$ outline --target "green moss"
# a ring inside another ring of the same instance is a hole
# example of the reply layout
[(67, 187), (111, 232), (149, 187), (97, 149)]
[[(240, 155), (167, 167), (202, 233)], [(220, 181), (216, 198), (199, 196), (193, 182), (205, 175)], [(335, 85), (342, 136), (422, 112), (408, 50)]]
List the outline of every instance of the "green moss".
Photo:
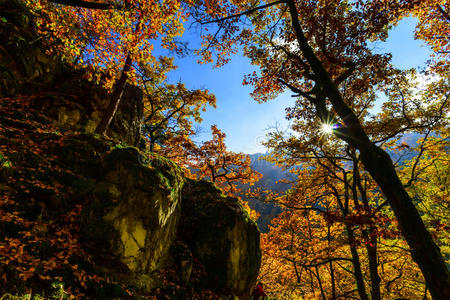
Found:
[(12, 164), (0, 151), (0, 169), (7, 169), (12, 168)]
[(121, 143), (117, 143), (119, 144), (115, 144), (113, 147), (113, 149), (120, 149), (127, 148), (128, 146), (128, 145)]
[[(118, 165), (125, 165), (130, 176), (136, 180), (144, 180), (150, 182), (159, 182), (162, 186), (168, 190), (172, 198), (179, 194), (179, 192), (184, 182), (183, 172), (177, 165), (168, 159), (146, 152), (142, 152), (135, 147), (124, 147), (120, 146), (119, 148), (116, 147), (105, 159), (106, 166), (105, 170), (108, 171), (118, 168)], [(125, 178), (116, 178), (117, 181), (125, 182)]]
[(0, 182), (4, 181), (6, 182), (8, 177), (12, 175), (14, 170), (12, 162), (10, 161), (0, 152)]

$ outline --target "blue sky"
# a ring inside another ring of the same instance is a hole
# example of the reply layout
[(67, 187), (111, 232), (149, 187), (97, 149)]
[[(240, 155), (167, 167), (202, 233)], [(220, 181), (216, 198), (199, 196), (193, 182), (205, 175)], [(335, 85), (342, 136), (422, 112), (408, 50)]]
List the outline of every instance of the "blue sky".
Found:
[[(291, 98), (289, 92), (267, 103), (259, 104), (250, 97), (251, 87), (242, 85), (243, 76), (253, 71), (255, 67), (250, 65), (250, 60), (242, 56), (235, 55), (229, 63), (223, 67), (214, 70), (210, 64), (202, 65), (196, 63), (197, 58), (191, 57), (177, 58), (175, 63), (179, 66), (177, 70), (173, 71), (169, 74), (169, 81), (173, 82), (182, 81), (188, 88), (206, 88), (217, 96), (217, 109), (210, 108), (202, 114), (204, 120), (200, 125), (204, 133), (193, 139), (198, 142), (210, 139), (209, 130), (210, 126), (215, 124), (227, 134), (226, 142), (229, 149), (236, 152), (252, 153), (265, 152), (265, 148), (260, 145), (260, 141), (263, 139), (269, 128), (278, 124), (283, 127), (289, 126), (285, 117), (285, 109), (294, 103), (294, 98)], [(373, 44), (377, 52), (391, 52), (393, 64), (402, 69), (424, 66), (431, 52), (421, 41), (415, 41), (413, 33), (416, 22), (414, 18), (404, 18), (398, 26), (391, 30), (388, 40), (384, 43)], [(196, 35), (191, 32), (191, 36)]]

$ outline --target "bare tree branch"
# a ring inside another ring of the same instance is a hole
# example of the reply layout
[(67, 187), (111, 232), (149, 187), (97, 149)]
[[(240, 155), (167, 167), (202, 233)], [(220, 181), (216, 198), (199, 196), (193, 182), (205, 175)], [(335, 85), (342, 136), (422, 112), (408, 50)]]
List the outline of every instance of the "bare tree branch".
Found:
[(248, 10), (238, 14), (232, 15), (222, 18), (209, 21), (205, 22), (200, 22), (201, 25), (204, 25), (212, 23), (216, 23), (231, 19), (240, 17), (244, 15), (248, 15), (252, 14), (257, 11), (263, 9), (282, 3), (286, 3), (286, 1), (284, 0), (279, 0), (268, 4), (252, 8)]

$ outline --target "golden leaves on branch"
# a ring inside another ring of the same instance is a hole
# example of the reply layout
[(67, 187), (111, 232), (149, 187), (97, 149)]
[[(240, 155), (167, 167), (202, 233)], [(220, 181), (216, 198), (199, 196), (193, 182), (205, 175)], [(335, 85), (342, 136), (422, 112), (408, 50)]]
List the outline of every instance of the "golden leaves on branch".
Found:
[[(118, 77), (126, 56), (131, 53), (133, 61), (142, 64), (152, 64), (156, 61), (153, 52), (154, 46), (159, 40), (164, 47), (179, 51), (173, 37), (183, 34), (183, 22), (187, 17), (187, 12), (181, 6), (181, 1), (175, 0), (157, 1), (135, 0), (127, 1), (127, 8), (103, 10), (89, 9), (59, 5), (43, 0), (27, 0), (27, 4), (35, 14), (38, 33), (46, 40), (50, 52), (65, 57), (68, 61), (84, 66), (92, 67), (92, 79), (98, 80), (101, 73), (106, 74), (106, 82), (102, 82), (106, 87), (111, 88), (115, 78)], [(135, 83), (135, 69), (133, 68), (128, 76)]]

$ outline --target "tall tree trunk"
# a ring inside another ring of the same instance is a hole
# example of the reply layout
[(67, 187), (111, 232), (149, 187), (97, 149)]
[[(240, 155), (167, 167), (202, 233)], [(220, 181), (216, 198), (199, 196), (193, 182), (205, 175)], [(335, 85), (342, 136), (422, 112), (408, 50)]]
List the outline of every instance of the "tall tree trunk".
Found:
[(381, 296), (380, 287), (381, 280), (378, 272), (377, 249), (377, 237), (375, 236), (364, 234), (367, 242), (366, 247), (369, 263), (369, 268), (371, 283), (371, 300), (381, 300)]
[(330, 272), (330, 276), (332, 288), (332, 293), (331, 300), (337, 299), (336, 298), (336, 284), (334, 270), (332, 262), (330, 260), (329, 264)]
[(106, 111), (96, 129), (95, 132), (100, 134), (105, 135), (108, 128), (119, 106), (128, 77), (128, 73), (131, 69), (132, 61), (130, 53), (128, 53), (126, 58), (124, 68), (123, 66), (122, 72), (120, 77), (115, 84), (113, 93), (111, 97), (109, 105)]
[[(381, 279), (378, 272), (377, 247), (378, 238), (376, 234), (376, 227), (372, 224), (368, 224), (368, 231), (363, 228), (361, 230), (366, 243), (366, 249), (368, 257), (369, 265), (369, 270), (371, 282), (371, 300), (381, 300), (381, 296), (380, 287)], [(354, 182), (354, 191), (353, 189), (355, 203), (358, 199), (358, 190), (366, 212), (370, 212), (370, 207), (368, 198), (366, 188), (362, 186), (358, 165), (358, 161), (354, 155), (353, 167), (354, 166), (353, 178)]]
[(419, 214), (410, 197), (403, 186), (396, 172), (391, 159), (385, 151), (371, 142), (361, 125), (355, 113), (345, 102), (338, 88), (308, 43), (300, 24), (299, 17), (295, 2), (291, 0), (286, 0), (291, 17), (292, 24), (300, 48), (316, 77), (316, 82), (325, 92), (333, 107), (345, 126), (334, 132), (341, 138), (359, 150), (362, 162), (373, 178), (378, 184), (389, 203), (399, 223), (400, 229), (411, 250), (412, 257), (422, 271), (433, 299), (440, 300), (450, 300), (450, 278), (448, 269), (440, 251), (427, 230)]
[(377, 182), (389, 203), (399, 223), (400, 229), (407, 242), (410, 247), (413, 260), (418, 264), (426, 281), (433, 299), (440, 300), (446, 300), (450, 299), (450, 282), (449, 273), (440, 251), (427, 230), (418, 212), (411, 199), (407, 193), (395, 171), (392, 161), (387, 153), (375, 145), (371, 144), (369, 149), (360, 150), (362, 162), (376, 182)]
[(366, 292), (366, 290), (359, 257), (355, 244), (355, 240), (354, 233), (350, 226), (346, 225), (346, 230), (348, 238), (348, 242), (352, 257), (352, 262), (354, 269), (354, 275), (357, 286), (357, 289), (361, 300), (369, 300), (369, 298)]
[[(336, 284), (334, 270), (332, 261), (330, 260), (329, 264), (330, 272), (330, 276), (332, 289), (332, 293), (331, 300), (337, 299), (336, 298)], [(332, 226), (328, 225), (327, 228), (327, 238), (328, 246), (330, 249), (331, 236), (330, 227)], [(328, 255), (329, 257), (331, 256), (329, 255)]]

